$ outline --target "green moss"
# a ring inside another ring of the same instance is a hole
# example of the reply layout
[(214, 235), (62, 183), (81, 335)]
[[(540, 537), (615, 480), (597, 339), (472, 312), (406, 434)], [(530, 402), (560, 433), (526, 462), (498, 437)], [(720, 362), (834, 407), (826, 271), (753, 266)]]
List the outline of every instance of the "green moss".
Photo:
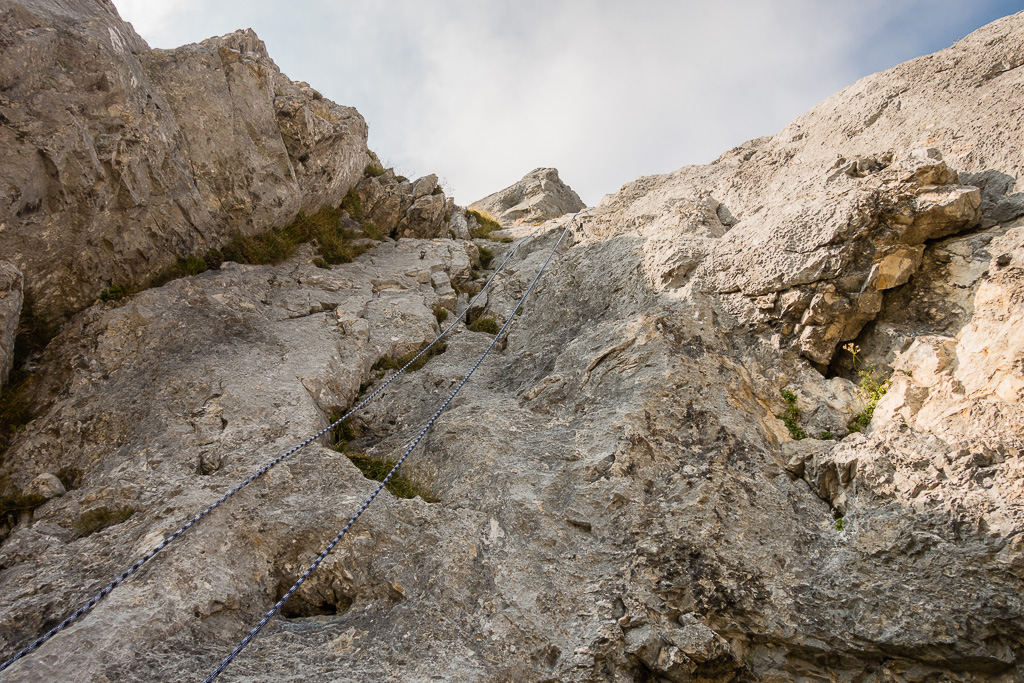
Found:
[(487, 269), (493, 260), (495, 255), (493, 251), (485, 247), (480, 247), (478, 248), (481, 265), (484, 269)]
[(501, 326), (493, 316), (489, 315), (484, 315), (471, 322), (467, 329), (475, 332), (479, 332), (494, 335), (500, 331)]
[[(383, 356), (377, 360), (371, 368), (376, 371), (397, 370), (402, 368), (418, 355), (426, 345), (426, 343), (418, 349), (402, 355), (393, 355)], [(446, 350), (446, 344), (442, 341), (438, 341), (414, 363), (408, 368), (407, 372), (413, 372), (420, 369), (432, 358), (445, 352)]]
[[(403, 475), (400, 470), (394, 474), (385, 486), (388, 491), (397, 497), (409, 499), (419, 497), (429, 503), (436, 503), (440, 499), (424, 485), (410, 477)], [(349, 460), (358, 467), (365, 477), (375, 481), (383, 481), (387, 475), (394, 467), (395, 461), (388, 459), (375, 457), (362, 453), (346, 453)]]
[(838, 517), (835, 521), (835, 528), (839, 531), (843, 531), (845, 527), (845, 523), (843, 517)]
[(782, 397), (787, 405), (783, 414), (777, 416), (786, 426), (794, 440), (801, 440), (808, 437), (806, 431), (799, 425), (798, 420), (800, 413), (799, 409), (796, 405), (797, 396), (793, 393), (788, 391), (782, 391)]
[(104, 529), (124, 522), (134, 514), (135, 510), (130, 507), (122, 507), (110, 508), (103, 506), (87, 511), (81, 515), (73, 526), (81, 538), (100, 531)]

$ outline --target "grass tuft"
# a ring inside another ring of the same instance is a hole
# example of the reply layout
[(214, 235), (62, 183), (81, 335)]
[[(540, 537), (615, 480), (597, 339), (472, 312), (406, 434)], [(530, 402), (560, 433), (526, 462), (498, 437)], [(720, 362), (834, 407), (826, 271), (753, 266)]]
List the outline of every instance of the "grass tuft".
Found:
[(341, 209), (347, 212), (354, 220), (359, 221), (363, 220), (363, 211), (360, 198), (354, 188), (350, 189), (342, 200)]
[(512, 242), (511, 238), (491, 235), (491, 233), (497, 230), (501, 230), (502, 226), (492, 217), (484, 212), (467, 209), (466, 212), (467, 219), (472, 218), (476, 219), (478, 226), (471, 229), (471, 236), (475, 238), (484, 238), (503, 243)]
[(364, 169), (364, 176), (368, 178), (382, 176), (385, 172), (385, 170), (381, 164), (374, 162), (370, 162)]
[(469, 330), (493, 335), (498, 333), (500, 331), (501, 327), (497, 320), (491, 315), (484, 315), (473, 321), (468, 327)]
[(434, 315), (439, 325), (445, 322), (449, 316), (449, 313), (448, 309), (440, 305), (436, 305), (433, 310)]
[[(419, 354), (426, 345), (426, 343), (418, 349), (402, 355), (393, 354), (379, 358), (374, 364), (371, 369), (377, 371), (397, 370), (403, 367)], [(432, 358), (445, 352), (446, 350), (446, 342), (440, 341), (435, 344), (414, 363), (408, 368), (407, 372), (413, 372), (422, 368)]]
[(485, 247), (480, 247), (478, 248), (481, 267), (487, 269), (494, 258), (495, 254), (493, 251)]
[[(388, 491), (397, 497), (408, 499), (419, 497), (429, 503), (437, 503), (440, 499), (424, 485), (398, 471), (391, 478), (385, 486)], [(378, 482), (383, 480), (395, 465), (395, 461), (388, 459), (375, 457), (362, 453), (346, 453), (347, 457), (367, 478)]]
[(104, 529), (124, 522), (134, 514), (135, 510), (130, 507), (122, 507), (110, 508), (103, 506), (84, 512), (74, 524), (75, 531), (82, 537), (88, 536)]

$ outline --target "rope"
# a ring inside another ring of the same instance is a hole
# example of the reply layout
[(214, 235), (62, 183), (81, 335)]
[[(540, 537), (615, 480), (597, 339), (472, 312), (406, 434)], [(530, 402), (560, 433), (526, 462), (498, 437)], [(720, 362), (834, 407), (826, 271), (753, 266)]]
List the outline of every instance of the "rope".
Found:
[(573, 215), (533, 281), (501, 328), (470, 370), (427, 422), (417, 436), (398, 461), (358, 510), (291, 587), (210, 674), (202, 683), (212, 683), (280, 610), (311, 574), (316, 570), (326, 557), (365, 511), (420, 442), (438, 418), (468, 381), (515, 318), (516, 313), (528, 297), (579, 213)]
[[(267, 463), (245, 480), (233, 488), (148, 552), (68, 617), (6, 661), (0, 667), (1, 672), (40, 647), (57, 634), (86, 614), (118, 586), (171, 543), (241, 490), (280, 463), (323, 436), (368, 404), (399, 376), (453, 329), (460, 320), (460, 316), (455, 316), (453, 322), (411, 360), (393, 374), (387, 381), (360, 403), (331, 424)], [(520, 246), (536, 234), (536, 230), (513, 246), (473, 299), (467, 305), (467, 311), (476, 302)]]

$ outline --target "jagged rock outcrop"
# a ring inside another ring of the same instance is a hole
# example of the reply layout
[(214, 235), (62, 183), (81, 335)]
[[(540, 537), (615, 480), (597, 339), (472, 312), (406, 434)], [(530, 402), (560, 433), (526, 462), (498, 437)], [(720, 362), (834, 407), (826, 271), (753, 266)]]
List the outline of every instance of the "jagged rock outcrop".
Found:
[(501, 223), (518, 223), (522, 222), (536, 224), (581, 210), (586, 206), (576, 193), (559, 178), (557, 168), (538, 168), (525, 175), (521, 180), (505, 189), (470, 204), (468, 208), (478, 211), (485, 212)]
[(54, 318), (84, 307), (110, 285), (136, 286), (178, 258), (222, 245), (231, 234), (251, 234), (290, 221), (299, 210), (313, 211), (328, 203), (335, 204), (360, 177), (366, 162), (366, 124), (354, 109), (333, 104), (303, 82), (292, 82), (281, 73), (251, 29), (172, 50), (151, 50), (107, 0), (80, 3), (0, 1), (0, 121), (0, 182), (6, 194), (0, 205), (0, 255), (21, 269), (38, 313)]
[[(383, 173), (365, 178), (356, 185), (355, 192), (359, 199), (361, 216), (391, 238), (414, 237), (423, 238), (448, 237), (453, 229), (450, 223), (455, 212), (454, 200), (445, 196), (436, 176), (432, 174), (413, 181), (397, 176), (392, 169), (387, 169)], [(458, 234), (459, 239), (469, 235)]]
[[(1011, 683), (1024, 677), (1024, 436), (1020, 299), (1024, 290), (1024, 203), (1015, 189), (1024, 149), (1017, 111), (1024, 84), (1024, 13), (993, 23), (943, 52), (864, 79), (772, 137), (749, 142), (710, 164), (631, 182), (581, 219), (522, 311), (517, 302), (553, 247), (565, 221), (552, 221), (524, 243), (486, 297), (490, 314), (516, 322), (408, 461), (411, 475), (428, 485), (438, 502), (381, 495), (279, 616), (228, 670), (238, 681), (277, 678), (432, 681), (770, 681)], [(261, 465), (311, 433), (380, 378), (369, 368), (378, 354), (402, 353), (437, 331), (432, 306), (461, 308), (477, 254), (469, 242), (412, 239), (379, 245), (353, 262), (324, 271), (297, 259), (275, 267), (228, 266), (78, 314), (46, 351), (34, 389), (40, 415), (16, 435), (0, 466), (12, 484), (55, 494), (39, 507), (17, 515), (0, 550), (0, 647), (7, 654), (88, 598), (96, 588)], [(79, 624), (4, 673), (11, 681), (176, 680), (205, 676), (288, 587), (375, 487), (341, 453), (316, 443), (226, 503), (115, 592)], [(349, 448), (387, 456), (407, 445), (493, 339), (458, 324), (444, 353), (396, 381), (350, 425)], [(871, 403), (854, 385), (859, 371), (891, 384), (861, 433), (847, 434), (848, 424)], [(135, 512), (91, 536), (80, 530), (82, 515), (99, 508)], [(80, 481), (60, 496), (50, 477), (66, 466), (80, 469)], [(798, 427), (820, 438), (792, 439)]]
[(23, 302), (23, 279), (20, 272), (10, 262), (0, 261), (0, 388), (5, 383), (13, 365), (14, 357), (14, 346), (19, 324), (19, 319)]

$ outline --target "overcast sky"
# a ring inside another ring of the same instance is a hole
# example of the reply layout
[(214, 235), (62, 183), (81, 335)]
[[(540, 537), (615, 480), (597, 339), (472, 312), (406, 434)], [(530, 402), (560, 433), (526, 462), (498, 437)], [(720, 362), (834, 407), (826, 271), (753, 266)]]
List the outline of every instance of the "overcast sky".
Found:
[(170, 48), (251, 26), (266, 43), (271, 56), (289, 78), (305, 81), (336, 102), (357, 107), (370, 126), (369, 145), (385, 162), (409, 177), (438, 173), (462, 205), (507, 186), (537, 166), (554, 166), (589, 205), (640, 175), (668, 172), (686, 164), (708, 162), (747, 139), (774, 133), (817, 102), (863, 76), (945, 47), (991, 20), (1024, 9), (1024, 0), (725, 0), (716, 3), (679, 0), (299, 0), (113, 0), (124, 18), (154, 47)]

